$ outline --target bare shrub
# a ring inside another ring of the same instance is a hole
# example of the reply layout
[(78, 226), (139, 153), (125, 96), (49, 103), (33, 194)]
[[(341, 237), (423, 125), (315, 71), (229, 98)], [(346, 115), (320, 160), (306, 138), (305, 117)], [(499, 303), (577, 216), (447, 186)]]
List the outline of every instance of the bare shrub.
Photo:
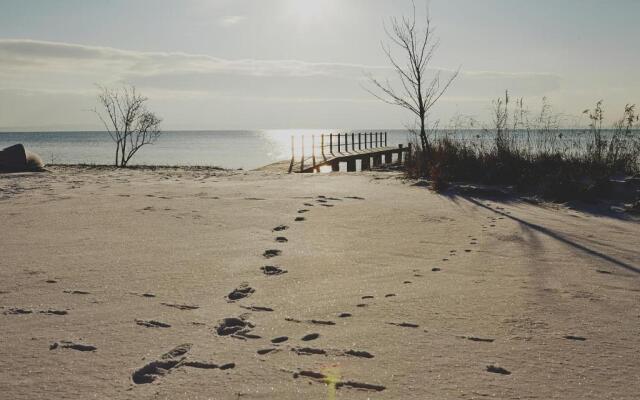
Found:
[(147, 98), (139, 94), (133, 86), (126, 86), (119, 89), (111, 89), (102, 87), (98, 99), (103, 108), (103, 113), (94, 110), (102, 122), (116, 146), (114, 166), (125, 167), (134, 155), (145, 145), (154, 143), (161, 134), (160, 127), (161, 119), (146, 108)]

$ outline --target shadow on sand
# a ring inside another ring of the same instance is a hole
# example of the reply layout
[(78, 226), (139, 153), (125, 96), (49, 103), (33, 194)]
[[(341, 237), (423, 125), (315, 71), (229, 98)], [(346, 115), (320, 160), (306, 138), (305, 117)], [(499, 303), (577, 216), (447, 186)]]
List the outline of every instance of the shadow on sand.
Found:
[[(601, 252), (578, 243), (562, 234), (538, 224), (533, 223), (485, 205), (479, 200), (489, 200), (501, 203), (520, 203), (525, 202), (530, 203), (516, 196), (496, 192), (488, 191), (485, 193), (461, 193), (455, 189), (443, 194), (443, 196), (454, 202), (458, 202), (458, 199), (462, 199), (479, 207), (481, 207), (505, 218), (508, 218), (519, 223), (525, 227), (548, 236), (569, 246), (579, 250), (587, 254), (598, 258), (618, 267), (633, 273), (640, 274), (640, 268)], [(610, 211), (598, 213), (609, 217), (621, 219), (631, 219)], [(583, 211), (573, 206), (574, 209), (589, 213), (589, 209)]]

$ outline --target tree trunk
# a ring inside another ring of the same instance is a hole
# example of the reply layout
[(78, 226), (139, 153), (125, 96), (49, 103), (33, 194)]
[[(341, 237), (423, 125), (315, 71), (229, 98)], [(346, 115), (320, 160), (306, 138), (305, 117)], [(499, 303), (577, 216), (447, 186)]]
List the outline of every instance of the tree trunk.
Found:
[(420, 135), (422, 150), (426, 151), (428, 146), (428, 142), (426, 133), (425, 122), (425, 114), (421, 109), (420, 122)]
[(118, 140), (116, 143), (115, 161), (114, 164), (117, 168), (119, 164), (119, 159), (120, 143)]

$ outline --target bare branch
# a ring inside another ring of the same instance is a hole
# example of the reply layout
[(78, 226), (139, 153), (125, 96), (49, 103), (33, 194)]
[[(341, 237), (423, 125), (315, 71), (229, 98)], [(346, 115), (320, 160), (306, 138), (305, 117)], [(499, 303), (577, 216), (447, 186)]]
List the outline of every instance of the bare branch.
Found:
[(118, 90), (110, 89), (98, 86), (101, 91), (98, 98), (106, 116), (94, 109), (102, 123), (116, 145), (115, 160), (115, 166), (124, 167), (137, 152), (145, 145), (154, 143), (161, 134), (160, 127), (161, 119), (146, 109), (147, 98), (138, 94), (133, 86), (122, 88)]
[(412, 1), (412, 13), (399, 19), (394, 17), (390, 18), (388, 22), (382, 25), (388, 40), (399, 49), (407, 64), (403, 66), (393, 54), (390, 46), (384, 43), (380, 44), (383, 51), (397, 75), (399, 82), (398, 89), (394, 88), (387, 79), (384, 83), (369, 74), (368, 79), (373, 88), (362, 87), (368, 92), (378, 99), (386, 103), (402, 107), (415, 114), (420, 124), (420, 135), (423, 148), (428, 145), (426, 122), (430, 109), (435, 105), (448, 89), (459, 74), (459, 68), (445, 81), (441, 81), (441, 71), (437, 71), (430, 80), (426, 79), (428, 67), (436, 50), (439, 46), (439, 41), (433, 35), (435, 29), (432, 25), (428, 10), (426, 20), (422, 29), (418, 26), (415, 2)]

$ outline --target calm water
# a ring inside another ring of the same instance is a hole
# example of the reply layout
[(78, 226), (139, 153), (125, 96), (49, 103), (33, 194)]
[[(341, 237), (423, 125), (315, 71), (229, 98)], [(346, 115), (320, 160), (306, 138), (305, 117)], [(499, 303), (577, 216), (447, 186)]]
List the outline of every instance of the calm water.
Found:
[[(133, 165), (196, 165), (251, 169), (291, 158), (291, 141), (294, 136), (296, 160), (300, 157), (303, 136), (306, 158), (311, 155), (312, 136), (315, 136), (315, 145), (319, 148), (320, 134), (337, 133), (333, 130), (258, 130), (254, 131), (166, 131), (155, 144), (144, 146), (129, 163)], [(107, 132), (0, 132), (0, 149), (21, 142), (29, 149), (39, 154), (46, 163), (72, 164), (77, 163), (100, 164), (113, 164), (115, 146)], [(567, 152), (584, 152), (593, 137), (584, 130), (558, 130), (546, 135), (529, 135), (525, 132), (517, 132), (516, 137), (518, 144), (534, 151), (543, 150), (549, 146), (567, 149)], [(491, 146), (495, 144), (495, 133), (476, 130), (458, 130), (454, 131), (443, 129), (432, 133), (431, 138), (446, 136), (459, 141), (467, 141), (479, 146)], [(412, 136), (406, 130), (388, 130), (388, 146), (410, 143)], [(634, 131), (634, 136), (640, 140), (640, 132)], [(612, 131), (603, 131), (605, 137), (610, 135)]]
[[(144, 146), (129, 163), (135, 165), (195, 165), (218, 166), (225, 168), (237, 168), (252, 169), (291, 157), (291, 136), (295, 136), (295, 150), (299, 155), (303, 135), (305, 139), (305, 153), (309, 156), (311, 147), (311, 135), (315, 135), (318, 146), (320, 133), (331, 133), (329, 130), (279, 131), (262, 130), (258, 131), (166, 131), (155, 144)], [(41, 156), (46, 163), (80, 163), (109, 164), (113, 163), (115, 149), (114, 144), (106, 132), (32, 132), (18, 133), (0, 133), (0, 149), (20, 142)], [(408, 133), (404, 131), (388, 131), (388, 146), (408, 142)]]

